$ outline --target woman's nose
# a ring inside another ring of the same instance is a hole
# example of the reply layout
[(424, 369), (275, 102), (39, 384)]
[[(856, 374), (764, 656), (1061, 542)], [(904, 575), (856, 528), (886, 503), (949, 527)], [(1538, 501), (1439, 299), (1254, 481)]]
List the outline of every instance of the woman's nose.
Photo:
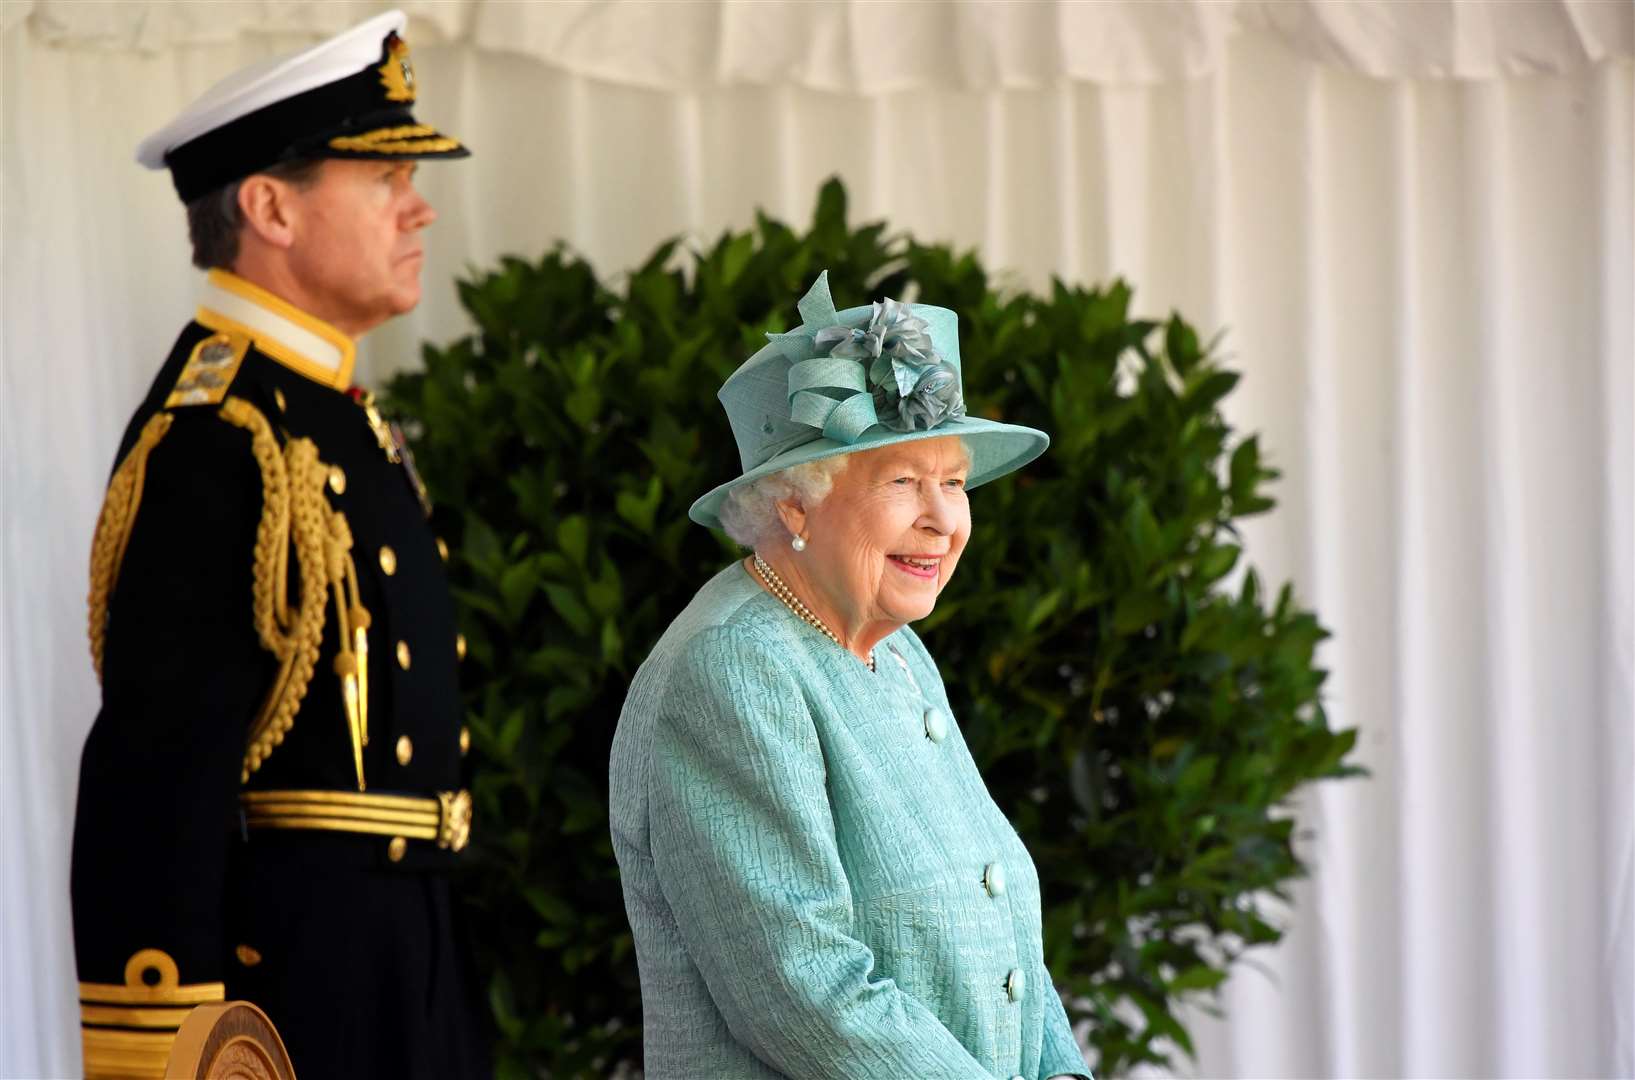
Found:
[(951, 499), (940, 485), (936, 485), (925, 499), (922, 507), (921, 526), (938, 535), (949, 535), (955, 531), (956, 521)]

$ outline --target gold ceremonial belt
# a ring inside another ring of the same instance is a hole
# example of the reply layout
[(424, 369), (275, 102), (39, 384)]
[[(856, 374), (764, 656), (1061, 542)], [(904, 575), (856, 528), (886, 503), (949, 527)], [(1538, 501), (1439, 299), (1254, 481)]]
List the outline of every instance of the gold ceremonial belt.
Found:
[(367, 794), (328, 790), (243, 791), (240, 796), (248, 827), (334, 831), (434, 841), (439, 848), (460, 852), (469, 841), (473, 805), (468, 791), (439, 792), (433, 797)]

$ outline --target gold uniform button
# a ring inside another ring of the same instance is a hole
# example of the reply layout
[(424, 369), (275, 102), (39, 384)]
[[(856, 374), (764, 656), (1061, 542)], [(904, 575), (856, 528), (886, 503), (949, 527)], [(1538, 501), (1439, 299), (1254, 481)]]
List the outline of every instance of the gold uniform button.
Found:
[(436, 537), (436, 543), (437, 549), (441, 558), (445, 563), (448, 561), (450, 552), (445, 540), (440, 537)]
[(394, 550), (389, 546), (384, 545), (380, 548), (379, 557), (379, 563), (382, 570), (388, 577), (394, 575), (397, 567), (397, 557)]
[(471, 737), (468, 725), (462, 725), (459, 735), (459, 746), (461, 755), (466, 756), (469, 752), (471, 741)]
[(274, 398), (277, 409), (281, 412), (287, 411), (287, 403), (286, 398), (282, 390), (274, 388)]
[(406, 852), (407, 843), (406, 838), (397, 835), (389, 842), (387, 854), (390, 861), (395, 862), (401, 861)]
[(459, 660), (463, 660), (467, 653), (467, 641), (463, 633), (457, 633), (455, 642), (457, 657)]
[(344, 470), (338, 466), (331, 466), (328, 477), (328, 485), (333, 493), (339, 495), (344, 493), (346, 489), (346, 476)]
[(409, 669), (411, 665), (411, 656), (410, 649), (406, 641), (399, 641), (396, 645), (396, 656), (400, 667), (405, 671)]
[(412, 740), (405, 734), (396, 741), (396, 756), (398, 763), (402, 766), (408, 766), (412, 760), (413, 752)]
[(239, 944), (235, 950), (235, 955), (240, 964), (246, 967), (254, 967), (262, 961), (262, 956), (256, 949), (246, 944)]

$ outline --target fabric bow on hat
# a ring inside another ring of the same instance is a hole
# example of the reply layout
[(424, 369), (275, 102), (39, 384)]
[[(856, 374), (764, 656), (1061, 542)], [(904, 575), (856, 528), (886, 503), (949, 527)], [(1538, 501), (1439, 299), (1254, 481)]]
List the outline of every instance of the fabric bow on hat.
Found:
[(872, 305), (872, 317), (866, 327), (848, 327), (838, 320), (824, 271), (799, 305), (804, 326), (787, 334), (768, 335), (794, 363), (787, 376), (791, 420), (818, 429), (825, 437), (851, 445), (876, 423), (902, 433), (933, 428), (948, 419), (966, 416), (957, 373), (936, 351), (926, 321), (912, 314), (909, 306), (888, 298)]

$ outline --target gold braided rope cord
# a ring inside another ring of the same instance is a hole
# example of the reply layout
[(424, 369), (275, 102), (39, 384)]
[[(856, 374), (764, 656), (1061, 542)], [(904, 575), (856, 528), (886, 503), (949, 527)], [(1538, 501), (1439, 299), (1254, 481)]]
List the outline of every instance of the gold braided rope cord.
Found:
[(88, 627), (92, 659), (99, 682), (102, 674), (108, 606), (140, 504), (148, 455), (170, 429), (173, 416), (161, 411), (149, 418), (132, 448), (117, 468), (109, 484), (95, 530), (90, 559), (89, 619)]
[[(361, 603), (350, 530), (344, 515), (328, 506), (325, 491), (330, 471), (311, 439), (290, 439), (282, 448), (265, 415), (241, 397), (228, 396), (219, 409), (222, 419), (248, 432), (261, 479), (263, 502), (253, 555), (252, 614), (259, 640), (281, 662), (277, 676), (251, 728), (240, 777), (245, 781), (284, 740), (310, 684), (321, 649), (329, 590), (333, 587), (339, 645), (334, 669), (341, 679), (360, 790), (364, 787), (361, 747), (367, 743), (367, 630), (371, 617)], [(147, 458), (172, 425), (173, 415), (164, 411), (151, 417), (111, 479), (95, 532), (91, 551), (88, 629), (94, 668), (101, 679), (109, 603), (141, 501)], [(290, 547), (299, 563), (299, 598), (292, 610), (288, 597)]]
[[(287, 597), (288, 556), (290, 533), (290, 479), (285, 457), (266, 417), (242, 398), (228, 397), (219, 411), (225, 420), (250, 432), (252, 454), (260, 470), (263, 493), (262, 515), (258, 524), (253, 571), (252, 608), (254, 623), (263, 646), (281, 658), (289, 655), (297, 643)], [(306, 589), (301, 600), (303, 609), (308, 598)]]
[(349, 525), (343, 514), (332, 510), (327, 516), (326, 565), (329, 580), (334, 586), (338, 647), (333, 669), (341, 681), (349, 735), (352, 744), (359, 791), (366, 789), (362, 752), (367, 743), (367, 628), (370, 618), (359, 599), (355, 565), (351, 555), (353, 540)]
[[(260, 469), (263, 488), (263, 509), (254, 552), (252, 605), (256, 630), (264, 646), (280, 660), (279, 673), (251, 728), (240, 777), (245, 781), (283, 741), (313, 677), (322, 641), (328, 585), (324, 518), (328, 509), (322, 493), (328, 470), (318, 459), (317, 448), (309, 439), (291, 439), (282, 450), (265, 416), (241, 397), (229, 397), (219, 410), (224, 419), (250, 432), (252, 453)], [(287, 599), (289, 549), (293, 544), (298, 562), (300, 586), (298, 603), (290, 610)]]

